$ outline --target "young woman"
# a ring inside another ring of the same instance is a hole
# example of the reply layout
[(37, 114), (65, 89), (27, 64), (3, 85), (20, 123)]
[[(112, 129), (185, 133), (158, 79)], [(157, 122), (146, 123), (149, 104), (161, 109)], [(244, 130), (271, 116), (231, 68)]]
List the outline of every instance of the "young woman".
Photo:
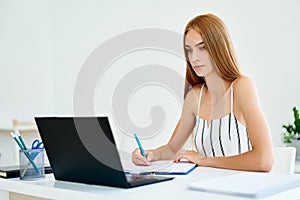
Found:
[[(184, 46), (187, 63), (186, 76), (185, 98), (181, 117), (169, 142), (165, 145), (153, 150), (146, 150), (146, 158), (144, 158), (138, 148), (133, 151), (132, 156), (133, 162), (137, 165), (151, 165), (151, 162), (157, 160), (173, 160), (177, 163), (181, 159), (186, 159), (200, 166), (205, 166), (238, 170), (259, 171), (270, 171), (273, 164), (273, 151), (269, 128), (260, 105), (256, 88), (254, 82), (249, 78), (241, 74), (236, 57), (233, 50), (233, 46), (226, 27), (222, 20), (216, 16), (211, 14), (197, 16), (187, 24), (184, 33)], [(180, 150), (192, 133), (195, 150)]]

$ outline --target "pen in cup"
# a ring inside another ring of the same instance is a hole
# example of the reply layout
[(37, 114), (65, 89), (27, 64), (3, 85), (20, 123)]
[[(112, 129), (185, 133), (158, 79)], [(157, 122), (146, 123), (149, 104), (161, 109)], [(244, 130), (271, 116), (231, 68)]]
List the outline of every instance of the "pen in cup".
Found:
[(147, 158), (142, 146), (138, 137), (135, 132), (134, 135), (136, 141), (138, 145), (142, 155), (143, 155), (143, 157)]
[[(27, 150), (27, 148), (25, 144), (23, 139), (22, 138), (20, 134), (18, 134), (19, 136), (17, 137), (21, 140), (20, 141), (18, 140), (16, 135), (12, 132), (10, 132), (10, 133), (15, 141), (17, 143), (21, 150)], [(25, 154), (28, 159), (33, 166), (36, 172), (39, 173), (40, 173), (36, 165), (31, 158), (30, 154), (27, 152), (25, 152)]]
[(22, 150), (23, 150), (23, 146), (22, 145), (19, 141), (16, 136), (13, 132), (10, 132), (11, 135), (17, 144), (20, 148)]
[(23, 139), (18, 130), (15, 130), (16, 134), (18, 137), (23, 147), (22, 151), (23, 150), (27, 150), (27, 148)]

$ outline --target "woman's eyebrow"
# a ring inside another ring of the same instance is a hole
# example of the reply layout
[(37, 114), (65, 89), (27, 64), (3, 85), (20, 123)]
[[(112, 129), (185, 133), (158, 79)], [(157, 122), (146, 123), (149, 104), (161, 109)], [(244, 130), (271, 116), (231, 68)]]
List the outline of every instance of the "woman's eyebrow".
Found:
[[(204, 41), (198, 43), (194, 46), (198, 46), (205, 43), (204, 42)], [(189, 45), (185, 45), (185, 47), (191, 47)]]
[(200, 42), (194, 46), (198, 46), (205, 43), (204, 42), (203, 40), (202, 42)]

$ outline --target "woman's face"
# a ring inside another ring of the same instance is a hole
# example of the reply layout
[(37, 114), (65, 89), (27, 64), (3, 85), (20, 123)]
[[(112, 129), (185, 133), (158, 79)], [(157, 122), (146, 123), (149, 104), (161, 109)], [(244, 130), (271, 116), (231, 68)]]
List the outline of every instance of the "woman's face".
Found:
[(190, 29), (187, 33), (185, 39), (185, 49), (187, 53), (188, 57), (189, 60), (193, 69), (198, 76), (206, 76), (215, 71), (211, 61), (210, 57), (205, 48), (205, 45), (200, 34), (195, 30), (194, 29)]

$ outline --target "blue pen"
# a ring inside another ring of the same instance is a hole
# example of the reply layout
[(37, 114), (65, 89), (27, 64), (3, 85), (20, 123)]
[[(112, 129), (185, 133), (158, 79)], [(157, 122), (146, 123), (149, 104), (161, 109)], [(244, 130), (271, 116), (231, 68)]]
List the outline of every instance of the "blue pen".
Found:
[(136, 134), (134, 132), (134, 136), (136, 141), (137, 142), (142, 155), (146, 158), (146, 155), (140, 142)]
[(11, 134), (13, 138), (20, 148), (22, 150), (24, 150), (22, 145), (17, 139), (15, 135), (11, 132), (10, 134)]
[(18, 137), (23, 147), (23, 150), (27, 150), (27, 148), (23, 139), (20, 134), (18, 130), (14, 131), (16, 132), (16, 134)]

